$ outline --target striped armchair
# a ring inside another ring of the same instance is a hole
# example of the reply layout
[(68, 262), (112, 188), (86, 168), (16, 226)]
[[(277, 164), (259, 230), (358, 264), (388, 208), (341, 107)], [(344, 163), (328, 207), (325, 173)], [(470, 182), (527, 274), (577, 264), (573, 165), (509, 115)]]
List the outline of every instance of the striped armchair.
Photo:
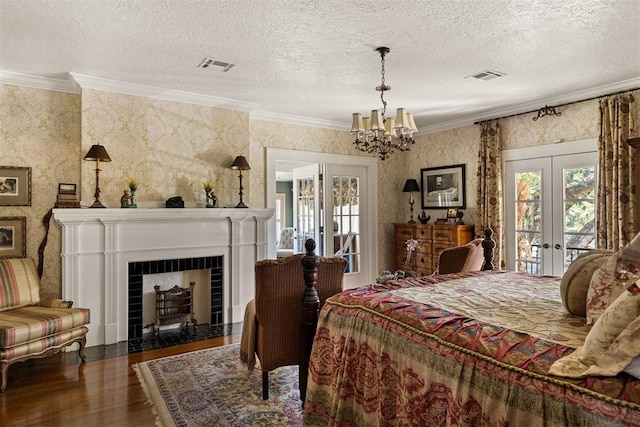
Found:
[(85, 362), (84, 348), (86, 343), (87, 325), (91, 319), (89, 309), (71, 308), (72, 302), (55, 299), (40, 298), (40, 279), (36, 272), (35, 263), (29, 258), (16, 258), (14, 259), (0, 259), (0, 393), (6, 389), (8, 368), (11, 364), (29, 359), (46, 357), (59, 352), (62, 348), (75, 342), (79, 342), (79, 356)]

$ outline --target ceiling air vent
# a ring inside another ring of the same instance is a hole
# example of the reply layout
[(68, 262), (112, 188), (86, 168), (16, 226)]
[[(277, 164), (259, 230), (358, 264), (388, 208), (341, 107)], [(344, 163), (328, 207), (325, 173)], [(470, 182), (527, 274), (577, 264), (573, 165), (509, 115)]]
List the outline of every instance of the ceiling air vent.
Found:
[(471, 77), (480, 80), (491, 80), (505, 75), (505, 73), (493, 70), (484, 70), (484, 71), (477, 73), (467, 77), (467, 78)]
[(223, 72), (227, 72), (236, 65), (231, 63), (216, 60), (205, 57), (198, 66), (197, 68), (208, 69), (218, 69)]

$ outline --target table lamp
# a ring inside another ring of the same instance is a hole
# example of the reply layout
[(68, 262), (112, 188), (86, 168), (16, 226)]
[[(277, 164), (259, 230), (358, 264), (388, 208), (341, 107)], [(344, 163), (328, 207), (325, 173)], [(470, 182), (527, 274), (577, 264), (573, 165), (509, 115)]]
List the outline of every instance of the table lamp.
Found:
[(105, 147), (99, 144), (97, 144), (92, 146), (85, 156), (84, 160), (92, 161), (96, 161), (96, 187), (94, 195), (95, 200), (93, 204), (90, 208), (106, 208), (99, 200), (100, 193), (99, 182), (99, 171), (100, 173), (99, 165), (100, 161), (106, 162), (110, 162), (111, 159), (106, 150)]
[(234, 170), (239, 170), (239, 196), (240, 200), (236, 207), (237, 208), (245, 208), (249, 207), (243, 203), (243, 196), (242, 173), (243, 170), (251, 170), (250, 166), (248, 162), (244, 156), (237, 156), (232, 164), (230, 168)]
[(409, 224), (414, 224), (415, 222), (413, 219), (413, 204), (414, 206), (413, 192), (419, 192), (420, 190), (416, 179), (407, 179), (405, 183), (404, 187), (402, 191), (406, 193), (406, 192), (410, 192), (410, 212), (411, 214)]

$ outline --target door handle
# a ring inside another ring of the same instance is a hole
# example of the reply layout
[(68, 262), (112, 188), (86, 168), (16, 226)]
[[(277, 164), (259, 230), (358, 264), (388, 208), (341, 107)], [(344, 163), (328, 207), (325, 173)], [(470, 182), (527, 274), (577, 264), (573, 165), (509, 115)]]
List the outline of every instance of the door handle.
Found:
[(562, 249), (562, 246), (560, 244), (556, 244), (555, 243), (554, 248), (558, 250)]
[(547, 243), (545, 243), (541, 246), (545, 249), (547, 249), (551, 246)]

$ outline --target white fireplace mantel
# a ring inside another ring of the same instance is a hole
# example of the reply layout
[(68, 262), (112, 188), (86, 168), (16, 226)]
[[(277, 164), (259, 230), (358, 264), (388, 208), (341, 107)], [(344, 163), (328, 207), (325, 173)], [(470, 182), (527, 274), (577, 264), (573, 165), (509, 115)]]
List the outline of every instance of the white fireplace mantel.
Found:
[(254, 263), (267, 257), (267, 223), (274, 213), (274, 209), (198, 208), (159, 209), (53, 209), (53, 216), (62, 227), (62, 298), (74, 301), (75, 306), (91, 309), (91, 321), (87, 338), (87, 346), (111, 344), (127, 340), (128, 296), (128, 263), (132, 262), (213, 256), (223, 256), (223, 309), (224, 323), (242, 322), (245, 305), (254, 297)]

